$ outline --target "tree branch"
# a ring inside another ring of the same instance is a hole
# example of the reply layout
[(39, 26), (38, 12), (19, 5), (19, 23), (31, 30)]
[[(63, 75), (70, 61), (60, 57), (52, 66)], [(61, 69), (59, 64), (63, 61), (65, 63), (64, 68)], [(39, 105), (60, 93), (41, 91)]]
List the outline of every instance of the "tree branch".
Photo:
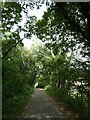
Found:
[(19, 43), (24, 39), (22, 39), (20, 40), (10, 48), (6, 51), (2, 58), (6, 58), (5, 57), (14, 47), (16, 47), (17, 44), (18, 46), (18, 42)]

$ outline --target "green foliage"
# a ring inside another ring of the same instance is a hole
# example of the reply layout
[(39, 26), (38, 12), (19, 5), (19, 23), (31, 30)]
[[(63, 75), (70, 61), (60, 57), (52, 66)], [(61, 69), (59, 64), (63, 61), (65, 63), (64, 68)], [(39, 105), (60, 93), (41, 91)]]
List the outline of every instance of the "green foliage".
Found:
[[(25, 2), (21, 4), (16, 2), (6, 2), (2, 4), (2, 27), (1, 27), (3, 35), (2, 45), (3, 59), (2, 61), (3, 67), (2, 71), (3, 73), (3, 117), (9, 117), (13, 115), (21, 110), (23, 105), (27, 102), (28, 97), (32, 94), (34, 85), (37, 81), (39, 83), (39, 87), (45, 87), (45, 90), (53, 97), (59, 101), (63, 101), (69, 107), (80, 114), (81, 112), (82, 117), (87, 117), (87, 112), (88, 106), (90, 102), (90, 95), (88, 95), (88, 89), (90, 85), (90, 67), (89, 54), (90, 40), (89, 42), (90, 36), (89, 32), (90, 30), (90, 18), (87, 16), (90, 16), (90, 3), (74, 3), (76, 4), (68, 3), (52, 3), (47, 6), (49, 6), (47, 10), (44, 14), (42, 19), (37, 21), (36, 16), (28, 17), (27, 15), (28, 11), (27, 8), (33, 9), (35, 4), (27, 3)], [(34, 34), (45, 43), (42, 46), (35, 47), (33, 44), (33, 49), (27, 50), (22, 47), (22, 40), (19, 35), (22, 30), (26, 38), (30, 38)], [(17, 23), (21, 22), (22, 17), (21, 14), (22, 10), (26, 15), (26, 22), (23, 28)], [(87, 60), (77, 58), (79, 50), (79, 55)], [(17, 27), (13, 33), (12, 31), (15, 24)], [(36, 6), (38, 7), (42, 6), (37, 1)], [(71, 55), (68, 57), (68, 53)], [(89, 109), (88, 112), (89, 114)]]
[[(3, 106), (2, 104), (3, 110), (3, 118), (11, 117), (15, 117), (17, 114), (17, 113), (21, 111), (28, 99), (30, 97), (34, 90), (33, 86), (35, 85), (33, 85), (35, 78), (35, 72), (34, 74), (35, 65), (33, 61), (32, 60), (31, 55), (29, 55), (28, 59), (28, 63), (30, 63), (31, 64), (27, 64), (27, 61), (24, 60), (22, 56), (21, 51), (22, 50), (20, 46), (19, 45), (14, 49), (12, 50), (10, 54), (8, 54), (6, 58), (2, 61), (3, 66), (2, 68), (3, 78), (2, 82), (3, 86), (2, 88), (3, 92), (2, 100), (3, 98)], [(24, 53), (23, 53), (25, 58), (27, 57), (27, 55)], [(26, 55), (26, 57), (25, 56)]]
[(20, 4), (15, 2), (5, 2), (4, 4), (3, 2), (2, 9), (2, 31), (4, 34), (5, 36), (5, 32), (10, 32), (11, 29), (16, 23), (17, 25), (20, 20), (21, 16), (20, 12), (21, 14), (22, 9)]
[[(27, 104), (28, 100), (31, 96), (34, 90), (34, 88), (27, 85), (28, 86), (23, 86), (21, 90), (16, 94), (13, 96), (13, 97), (12, 99), (10, 95), (8, 99), (8, 97), (4, 99), (7, 99), (3, 101), (3, 107), (2, 105), (3, 109), (3, 115), (2, 113), (4, 119), (5, 118), (13, 118), (17, 117), (17, 113), (18, 115), (23, 108), (24, 110), (24, 106)], [(9, 90), (8, 91), (9, 93)]]
[[(46, 10), (48, 11), (44, 13), (43, 18), (36, 23), (36, 33), (38, 37), (39, 38), (46, 43), (45, 46), (51, 51), (52, 57), (50, 57), (50, 61), (46, 61), (46, 59), (45, 58), (42, 62), (43, 66), (43, 70), (42, 74), (46, 80), (49, 79), (48, 85), (47, 83), (46, 86), (50, 85), (47, 89), (52, 96), (55, 96), (56, 99), (64, 101), (67, 105), (68, 103), (70, 108), (71, 105), (78, 113), (85, 113), (85, 118), (87, 115), (87, 110), (89, 106), (89, 112), (90, 114), (90, 105), (89, 105), (90, 101), (90, 93), (88, 96), (88, 89), (90, 85), (90, 82), (88, 73), (90, 72), (90, 67), (89, 69), (90, 64), (89, 57), (90, 56), (89, 52), (90, 43), (89, 45), (90, 33), (89, 35), (90, 27), (90, 17), (89, 19), (90, 13), (90, 3), (74, 3), (76, 4), (70, 3), (61, 3), (57, 2), (55, 3), (51, 3), (50, 7)], [(78, 50), (80, 51), (79, 55), (80, 55), (82, 59), (76, 57), (78, 54)], [(71, 53), (70, 57), (66, 57), (68, 52)], [(84, 61), (85, 59), (86, 57), (86, 61)], [(88, 116), (89, 118), (89, 114), (88, 113)], [(49, 77), (48, 75), (49, 72)]]
[[(73, 48), (75, 50), (76, 50), (75, 45), (80, 44), (81, 44), (82, 42), (84, 51), (82, 51), (82, 54), (85, 56), (89, 56), (89, 48), (90, 46), (89, 41), (90, 37), (89, 32), (90, 31), (88, 25), (89, 27), (89, 24), (90, 20), (88, 16), (90, 15), (90, 4), (89, 2), (85, 3), (74, 3), (76, 4), (71, 3), (67, 3), (55, 2), (57, 3), (52, 3), (50, 7), (48, 8), (47, 12), (44, 13), (43, 18), (36, 23), (36, 33), (39, 38), (43, 40), (41, 41), (52, 41), (48, 45), (47, 47), (51, 49), (51, 48), (53, 49), (54, 48), (57, 52), (58, 47), (61, 47), (63, 51), (67, 51), (66, 52)], [(57, 49), (55, 49), (56, 46)], [(52, 47), (53, 46), (55, 47)]]
[[(67, 54), (60, 52), (62, 53), (58, 53), (58, 55), (54, 55), (54, 59), (51, 53), (51, 57), (49, 54), (50, 59), (46, 61), (46, 59), (42, 60), (42, 62), (43, 68), (41, 73), (38, 77), (39, 79), (41, 75), (42, 76), (43, 82), (48, 80), (48, 82), (45, 82), (45, 88), (46, 92), (58, 101), (60, 102), (63, 101), (66, 106), (67, 107), (68, 107), (80, 116), (83, 117), (87, 117), (88, 101), (88, 92), (86, 88), (88, 87), (86, 77), (87, 73), (86, 71), (82, 71), (76, 64), (75, 66), (75, 61), (72, 65), (70, 62), (66, 55)], [(85, 113), (83, 116), (83, 112)], [(74, 67), (73, 65), (74, 63)], [(45, 55), (45, 52), (44, 53)]]
[(63, 102), (66, 108), (70, 109), (71, 110), (75, 113), (79, 115), (79, 116), (83, 118), (87, 118), (88, 114), (86, 113), (88, 113), (88, 109), (87, 104), (88, 104), (86, 100), (84, 103), (83, 98), (79, 97), (74, 98), (66, 93), (68, 92), (66, 91), (61, 90), (63, 89), (57, 89), (54, 87), (50, 86), (46, 86), (45, 91), (53, 98), (59, 102)]

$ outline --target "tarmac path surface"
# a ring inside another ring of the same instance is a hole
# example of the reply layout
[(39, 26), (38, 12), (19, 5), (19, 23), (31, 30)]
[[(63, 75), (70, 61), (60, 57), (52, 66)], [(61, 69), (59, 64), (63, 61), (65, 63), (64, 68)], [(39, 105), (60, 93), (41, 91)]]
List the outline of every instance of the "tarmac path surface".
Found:
[(30, 99), (30, 103), (27, 104), (24, 110), (23, 114), (23, 118), (64, 118), (63, 114), (62, 114), (56, 106), (53, 100), (47, 95), (43, 89), (41, 89), (37, 88), (32, 96), (31, 101)]

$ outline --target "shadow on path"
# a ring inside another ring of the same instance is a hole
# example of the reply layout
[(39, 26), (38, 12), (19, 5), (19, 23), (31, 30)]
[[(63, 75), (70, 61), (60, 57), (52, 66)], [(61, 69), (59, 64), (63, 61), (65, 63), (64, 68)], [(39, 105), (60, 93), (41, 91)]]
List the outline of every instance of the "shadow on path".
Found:
[(43, 91), (45, 90), (41, 89), (37, 88), (32, 96), (32, 99), (25, 108), (24, 112), (23, 113), (23, 118), (64, 118), (62, 114), (63, 113), (60, 113), (58, 109), (52, 100), (52, 98), (51, 100), (49, 96), (48, 98), (48, 95)]

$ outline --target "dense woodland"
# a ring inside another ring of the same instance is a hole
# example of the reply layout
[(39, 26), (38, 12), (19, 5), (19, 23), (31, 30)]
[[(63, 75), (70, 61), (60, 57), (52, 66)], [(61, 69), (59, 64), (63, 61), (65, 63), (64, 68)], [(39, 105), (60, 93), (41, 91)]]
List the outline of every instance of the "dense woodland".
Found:
[[(0, 3), (2, 7), (2, 26), (0, 27), (2, 34), (0, 38), (2, 41), (2, 87), (3, 94), (2, 99), (3, 101), (2, 106), (3, 118), (16, 117), (17, 115), (24, 107), (34, 90), (34, 86), (37, 81), (40, 84), (37, 86), (45, 89), (47, 93), (60, 102), (63, 101), (65, 105), (76, 113), (81, 117), (86, 118), (90, 118), (90, 2), (81, 3), (77, 2), (73, 3), (61, 2), (44, 3), (38, 2), (3, 2), (5, 3)], [(41, 40), (43, 44), (37, 46), (33, 45), (29, 51), (24, 46), (22, 42), (23, 38), (20, 37), (20, 32), (24, 31), (24, 38), (30, 39), (34, 34)], [(39, 20), (34, 16), (28, 16), (28, 9), (34, 9), (35, 5), (39, 9), (44, 4), (46, 4), (48, 10), (44, 13), (43, 18)], [(26, 16), (26, 21), (23, 27), (20, 23), (23, 18), (21, 12), (23, 12)], [(16, 29), (12, 30), (14, 29), (16, 25)]]

